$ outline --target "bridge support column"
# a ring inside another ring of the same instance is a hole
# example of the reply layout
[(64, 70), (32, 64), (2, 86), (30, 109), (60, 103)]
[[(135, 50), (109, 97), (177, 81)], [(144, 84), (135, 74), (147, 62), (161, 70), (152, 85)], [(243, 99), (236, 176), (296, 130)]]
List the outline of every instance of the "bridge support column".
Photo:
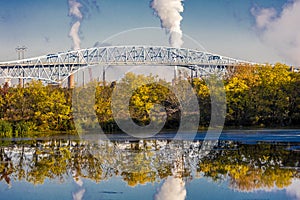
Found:
[(175, 85), (177, 81), (177, 76), (178, 66), (174, 66), (174, 74), (173, 85)]
[(75, 84), (74, 83), (74, 74), (71, 74), (68, 78), (68, 86), (70, 89), (74, 88)]
[(103, 75), (102, 73), (103, 79), (103, 86), (107, 85), (106, 84), (106, 73), (105, 69), (106, 69), (103, 65)]
[(24, 87), (23, 79), (21, 78), (19, 78), (19, 85), (20, 87)]

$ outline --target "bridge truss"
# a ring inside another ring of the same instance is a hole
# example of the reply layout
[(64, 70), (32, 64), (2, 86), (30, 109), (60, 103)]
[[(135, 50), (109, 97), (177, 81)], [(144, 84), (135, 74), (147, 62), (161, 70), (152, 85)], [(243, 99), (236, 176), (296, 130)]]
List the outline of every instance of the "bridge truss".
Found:
[(185, 67), (200, 73), (201, 74), (203, 70), (207, 73), (213, 73), (216, 71), (225, 71), (227, 66), (234, 66), (242, 64), (256, 64), (250, 62), (239, 60), (210, 53), (191, 49), (156, 46), (108, 46), (106, 47), (98, 47), (54, 54), (50, 54), (34, 58), (5, 62), (0, 62), (0, 78), (9, 79), (21, 78), (22, 79), (36, 79), (45, 81), (49, 83), (53, 83), (60, 84), (73, 74), (86, 67), (109, 66), (172, 66)]

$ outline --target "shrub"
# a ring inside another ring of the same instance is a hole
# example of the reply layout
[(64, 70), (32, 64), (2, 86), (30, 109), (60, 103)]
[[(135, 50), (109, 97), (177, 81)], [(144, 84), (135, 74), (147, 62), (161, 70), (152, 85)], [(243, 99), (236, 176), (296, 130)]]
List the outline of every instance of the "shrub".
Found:
[(12, 126), (9, 122), (2, 120), (0, 120), (0, 133), (1, 137), (12, 137), (13, 135), (13, 130)]

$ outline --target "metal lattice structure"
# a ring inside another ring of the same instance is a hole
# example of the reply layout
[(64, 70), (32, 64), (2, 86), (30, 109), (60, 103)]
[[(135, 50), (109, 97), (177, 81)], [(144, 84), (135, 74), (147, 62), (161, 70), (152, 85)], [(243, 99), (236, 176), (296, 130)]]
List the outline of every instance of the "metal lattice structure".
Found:
[(195, 70), (205, 69), (212, 72), (216, 69), (223, 69), (229, 66), (233, 66), (241, 64), (256, 64), (249, 62), (235, 59), (197, 50), (178, 48), (155, 46), (108, 46), (106, 47), (98, 47), (54, 54), (50, 54), (39, 57), (7, 62), (0, 62), (0, 78), (11, 79), (17, 78), (28, 79), (37, 79), (46, 81), (50, 83), (61, 83), (71, 75), (75, 73), (81, 69), (89, 66), (96, 67), (100, 65), (105, 66), (131, 66), (142, 65), (155, 66), (159, 65), (164, 66), (175, 66), (186, 67)]

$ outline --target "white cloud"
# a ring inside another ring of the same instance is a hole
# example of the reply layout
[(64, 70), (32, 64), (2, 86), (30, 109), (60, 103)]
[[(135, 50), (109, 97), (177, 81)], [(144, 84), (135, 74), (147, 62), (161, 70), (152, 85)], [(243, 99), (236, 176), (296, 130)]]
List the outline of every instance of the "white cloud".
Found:
[(294, 0), (289, 3), (286, 3), (279, 14), (274, 8), (252, 8), (251, 11), (256, 20), (256, 27), (260, 34), (261, 40), (267, 45), (273, 48), (277, 51), (279, 55), (283, 56), (292, 64), (300, 65), (300, 28), (299, 24), (300, 14), (300, 0)]
[(275, 18), (277, 13), (275, 9), (273, 8), (261, 8), (263, 9), (257, 8), (252, 8), (251, 10), (252, 16), (253, 14), (256, 18), (256, 24), (257, 28), (261, 29), (265, 29)]

